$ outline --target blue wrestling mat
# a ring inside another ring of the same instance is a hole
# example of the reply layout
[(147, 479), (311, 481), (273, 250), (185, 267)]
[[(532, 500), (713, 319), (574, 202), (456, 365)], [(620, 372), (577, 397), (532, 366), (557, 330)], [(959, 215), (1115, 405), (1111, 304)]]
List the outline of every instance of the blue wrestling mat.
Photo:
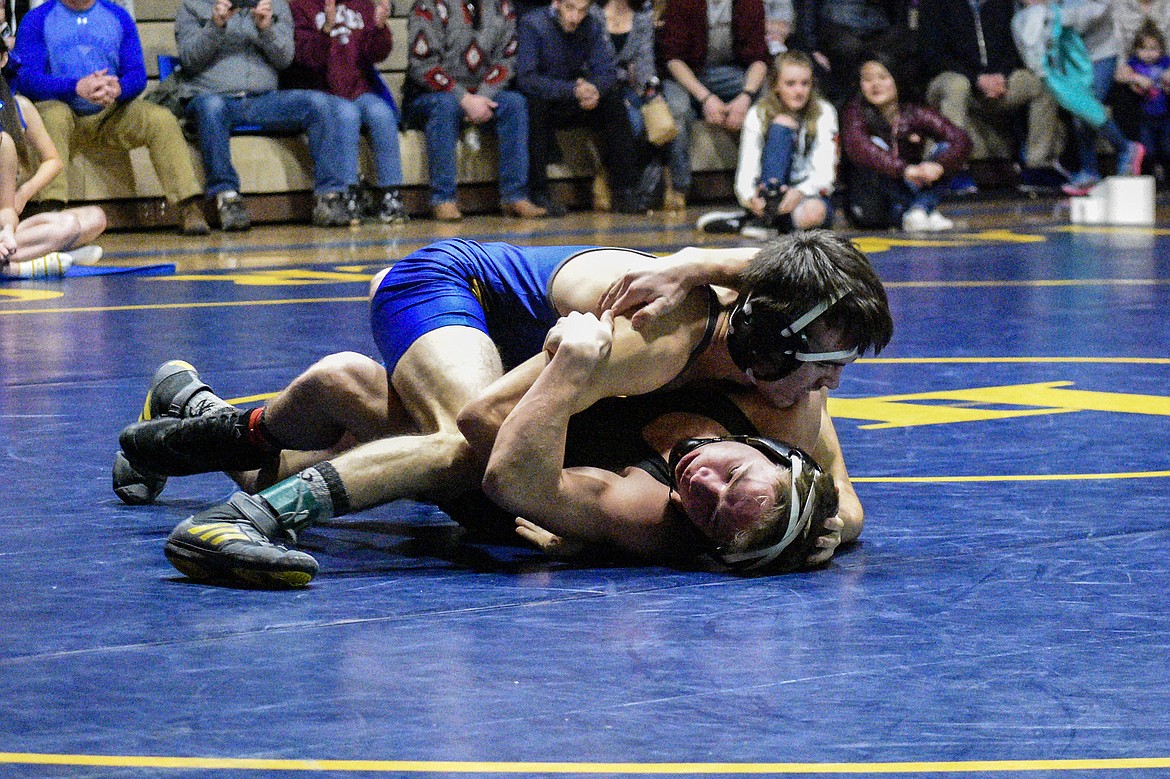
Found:
[(0, 777), (63, 777), (811, 775), (1158, 777), (1170, 774), (1170, 292), (1170, 229), (1040, 226), (916, 239), (890, 234), (855, 236), (887, 284), (897, 328), (889, 350), (848, 368), (830, 408), (866, 513), (865, 533), (824, 571), (755, 579), (663, 569), (548, 562), (533, 551), (462, 543), (451, 521), (434, 507), (406, 501), (332, 521), (304, 533), (302, 546), (320, 561), (323, 573), (305, 591), (273, 592), (202, 586), (180, 576), (161, 555), (164, 540), (175, 523), (231, 492), (222, 474), (175, 479), (153, 507), (124, 507), (109, 488), (119, 428), (135, 418), (156, 365), (177, 356), (193, 362), (221, 396), (257, 403), (328, 352), (374, 352), (366, 321), (365, 288), (376, 267), (338, 265), (81, 278), (0, 288), (0, 337), (6, 345), (0, 393), (0, 443), (6, 475), (0, 495)]

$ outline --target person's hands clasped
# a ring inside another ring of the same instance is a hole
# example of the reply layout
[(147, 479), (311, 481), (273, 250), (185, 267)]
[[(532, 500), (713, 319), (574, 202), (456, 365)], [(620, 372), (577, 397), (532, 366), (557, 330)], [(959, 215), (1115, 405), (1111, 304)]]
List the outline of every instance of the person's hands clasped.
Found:
[(14, 229), (7, 225), (0, 229), (0, 262), (7, 262), (17, 252), (17, 243), (14, 234)]
[(742, 129), (745, 120), (752, 103), (749, 95), (742, 93), (734, 99), (726, 104), (726, 112), (722, 126), (726, 129), (732, 131), (738, 131)]
[(924, 187), (933, 184), (939, 180), (944, 172), (942, 165), (933, 161), (923, 161), (925, 162), (907, 166), (904, 172), (904, 179), (908, 182), (919, 187)]
[(574, 87), (574, 95), (580, 107), (585, 110), (593, 110), (599, 105), (600, 99), (600, 92), (596, 86), (582, 78), (578, 78)]
[(260, 0), (252, 11), (252, 17), (257, 29), (261, 31), (265, 31), (272, 27), (275, 19), (272, 2), (272, 0)]
[(722, 127), (725, 123), (727, 119), (728, 107), (718, 96), (711, 92), (703, 99), (702, 104), (703, 120), (709, 124)]
[(460, 105), (464, 113), (465, 119), (472, 124), (484, 124), (492, 119), (495, 111), (498, 107), (498, 103), (487, 98), (470, 92), (465, 92), (460, 101)]
[(224, 28), (227, 24), (231, 16), (235, 14), (236, 10), (232, 5), (230, 0), (216, 0), (212, 11), (211, 20), (213, 24), (220, 28)]

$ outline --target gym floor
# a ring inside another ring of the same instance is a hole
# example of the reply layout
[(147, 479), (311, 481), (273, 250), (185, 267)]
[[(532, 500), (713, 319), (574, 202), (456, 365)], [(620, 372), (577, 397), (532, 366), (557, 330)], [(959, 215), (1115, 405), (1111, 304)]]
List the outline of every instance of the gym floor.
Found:
[(1152, 777), (1170, 772), (1170, 460), (1170, 229), (1070, 226), (1062, 201), (1041, 199), (947, 204), (960, 229), (933, 237), (851, 232), (887, 283), (897, 327), (890, 349), (848, 369), (830, 407), (868, 517), (862, 539), (822, 571), (764, 578), (550, 562), (527, 550), (467, 544), (437, 508), (405, 501), (330, 522), (302, 536), (323, 573), (304, 591), (279, 592), (206, 586), (184, 579), (162, 556), (163, 541), (176, 522), (231, 493), (221, 474), (173, 480), (153, 507), (125, 507), (109, 489), (117, 432), (136, 417), (151, 373), (165, 359), (186, 358), (223, 397), (258, 403), (322, 355), (346, 348), (375, 355), (366, 320), (365, 289), (373, 272), (420, 245), (447, 234), (520, 243), (611, 243), (662, 252), (715, 238), (692, 231), (694, 217), (575, 215), (543, 224), (481, 216), (450, 227), (420, 220), (399, 228), (264, 227), (201, 241), (152, 232), (104, 235), (102, 268), (132, 272), (0, 285), (0, 446), (4, 472), (0, 506), (0, 777), (131, 777), (811, 774)]

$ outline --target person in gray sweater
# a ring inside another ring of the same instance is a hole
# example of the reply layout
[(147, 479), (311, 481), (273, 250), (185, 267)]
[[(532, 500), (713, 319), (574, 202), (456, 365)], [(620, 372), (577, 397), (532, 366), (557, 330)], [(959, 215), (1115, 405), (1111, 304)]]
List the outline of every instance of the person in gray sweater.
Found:
[(231, 133), (245, 128), (271, 132), (305, 132), (313, 161), (315, 204), (311, 221), (318, 226), (347, 226), (358, 219), (356, 195), (360, 117), (353, 103), (318, 90), (278, 89), (279, 72), (291, 63), (294, 53), (293, 17), (286, 0), (184, 0), (175, 19), (175, 30), (187, 116), (196, 128), (206, 177), (206, 193), (215, 197), (222, 230), (246, 230), (251, 225), (240, 191), (240, 180), (230, 156)]

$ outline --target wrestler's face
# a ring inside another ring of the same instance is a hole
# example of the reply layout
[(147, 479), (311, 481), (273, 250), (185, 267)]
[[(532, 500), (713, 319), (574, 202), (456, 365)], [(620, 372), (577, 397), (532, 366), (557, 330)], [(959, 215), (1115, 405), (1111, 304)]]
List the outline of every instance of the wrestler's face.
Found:
[(552, 6), (555, 11), (559, 25), (565, 33), (573, 33), (589, 13), (590, 0), (552, 0)]
[(860, 68), (860, 89), (865, 100), (878, 109), (897, 104), (898, 96), (896, 85), (892, 76), (886, 67), (877, 61), (868, 61)]
[(786, 111), (795, 113), (803, 109), (808, 102), (812, 87), (812, 70), (800, 63), (785, 63), (781, 68), (777, 76), (774, 89)]
[(749, 445), (733, 441), (717, 441), (697, 447), (680, 459), (674, 471), (679, 506), (696, 527), (717, 546), (729, 546), (740, 532), (759, 525), (765, 514), (776, 505), (778, 486), (786, 489), (790, 472), (768, 458), (765, 454)]
[[(770, 381), (752, 376), (751, 382), (773, 407), (786, 408), (802, 400), (811, 393), (824, 389), (836, 389), (839, 385), (843, 370), (854, 358), (833, 361), (801, 362), (795, 371), (779, 379)], [(827, 328), (821, 321), (815, 321), (807, 327), (809, 349), (811, 353), (831, 352), (848, 349), (853, 345), (845, 343), (844, 334), (838, 329)]]

